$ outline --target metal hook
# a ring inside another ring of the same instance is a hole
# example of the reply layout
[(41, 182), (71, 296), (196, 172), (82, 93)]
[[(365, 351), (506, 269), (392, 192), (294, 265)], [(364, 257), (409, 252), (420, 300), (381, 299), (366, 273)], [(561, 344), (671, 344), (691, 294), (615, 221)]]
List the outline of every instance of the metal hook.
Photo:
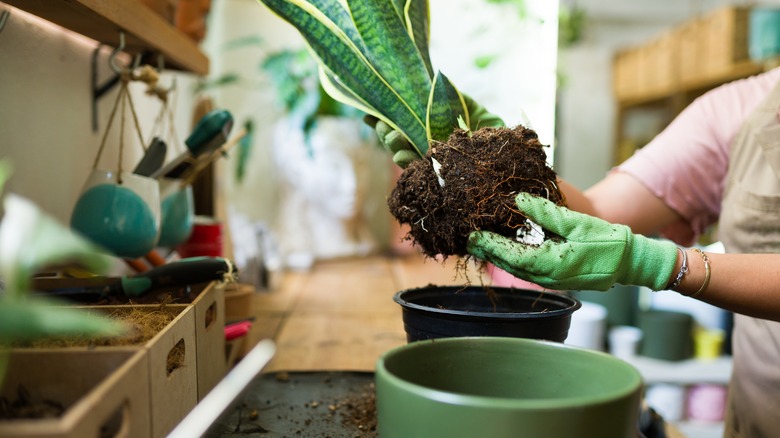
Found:
[[(98, 132), (98, 114), (97, 103), (99, 99), (113, 88), (119, 83), (122, 73), (125, 71), (117, 65), (116, 60), (117, 54), (125, 49), (125, 39), (124, 32), (120, 31), (119, 46), (113, 49), (109, 57), (109, 64), (115, 75), (101, 84), (98, 84), (98, 72), (97, 61), (103, 44), (99, 44), (93, 52), (91, 63), (92, 91), (92, 126), (93, 132)], [(140, 65), (141, 57), (137, 54), (132, 65), (132, 69), (136, 68)]]
[(119, 75), (123, 74), (123, 70), (116, 64), (116, 58), (119, 53), (124, 50), (125, 46), (125, 37), (124, 32), (120, 31), (119, 34), (119, 46), (113, 49), (109, 57), (109, 64), (114, 72)]

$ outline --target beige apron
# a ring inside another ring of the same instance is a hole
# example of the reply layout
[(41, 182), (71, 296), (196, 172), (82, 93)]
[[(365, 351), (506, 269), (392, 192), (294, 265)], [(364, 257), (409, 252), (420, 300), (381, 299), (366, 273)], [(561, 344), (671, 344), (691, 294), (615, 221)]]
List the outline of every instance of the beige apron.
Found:
[[(732, 144), (727, 178), (719, 223), (719, 234), (727, 253), (780, 253), (780, 123), (777, 118), (780, 105), (780, 83), (746, 121)], [(735, 314), (733, 341), (734, 363), (729, 392), (729, 399), (725, 433), (726, 437), (754, 438), (780, 436), (780, 323)]]

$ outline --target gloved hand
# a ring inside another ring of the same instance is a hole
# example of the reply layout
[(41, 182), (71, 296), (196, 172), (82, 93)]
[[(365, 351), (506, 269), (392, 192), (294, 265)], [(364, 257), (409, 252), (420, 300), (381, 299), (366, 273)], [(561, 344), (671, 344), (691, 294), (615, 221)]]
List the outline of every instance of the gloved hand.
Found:
[[(374, 128), (381, 144), (389, 151), (393, 154), (393, 162), (402, 168), (406, 168), (411, 162), (421, 157), (413, 146), (404, 136), (401, 132), (395, 130), (386, 123), (371, 115), (366, 115), (363, 119), (366, 124)], [(484, 127), (500, 127), (505, 126), (503, 121), (497, 116), (489, 112), (467, 95), (463, 94), (464, 100), (469, 111), (470, 117), (470, 129), (473, 130)]]
[(389, 151), (393, 154), (393, 162), (401, 168), (405, 168), (413, 161), (421, 157), (413, 146), (400, 131), (395, 130), (388, 124), (371, 115), (365, 115), (363, 119), (365, 123), (374, 129), (381, 144)]
[(480, 259), (485, 260), (518, 277), (547, 288), (558, 290), (607, 290), (615, 284), (646, 286), (654, 290), (662, 290), (666, 288), (677, 259), (677, 246), (671, 242), (652, 239), (632, 233), (628, 226), (614, 224), (558, 206), (548, 200), (522, 192), (516, 198), (517, 207), (532, 221), (563, 238), (557, 241), (548, 238), (539, 246), (524, 244), (491, 232), (477, 231), (470, 233), (467, 252)]

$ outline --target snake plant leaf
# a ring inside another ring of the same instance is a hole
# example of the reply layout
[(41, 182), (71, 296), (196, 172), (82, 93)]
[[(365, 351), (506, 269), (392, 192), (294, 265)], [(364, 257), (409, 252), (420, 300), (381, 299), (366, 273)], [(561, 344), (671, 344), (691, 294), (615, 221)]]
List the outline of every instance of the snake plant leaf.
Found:
[(398, 8), (405, 23), (405, 26), (410, 37), (414, 42), (422, 58), (430, 77), (434, 75), (429, 53), (430, 29), (430, 12), (428, 0), (394, 0), (397, 9)]
[[(359, 96), (360, 100), (366, 103), (366, 107), (373, 108), (382, 115), (381, 119), (388, 120), (405, 135), (423, 157), (428, 146), (423, 114), (417, 114), (409, 103), (385, 79), (364, 55), (365, 45), (353, 40), (356, 36), (353, 32), (342, 29), (312, 2), (301, 0), (260, 0), (275, 13), (298, 29), (308, 44), (320, 64), (326, 67), (332, 78), (336, 78), (341, 86), (349, 90), (352, 96)], [(339, 17), (344, 15), (335, 13), (342, 4), (337, 0), (318, 0), (317, 5), (328, 5), (328, 14)], [(340, 18), (338, 22), (352, 30)]]
[(419, 90), (429, 90), (431, 86), (431, 78), (416, 45), (407, 32), (403, 21), (392, 3), (385, 0), (349, 0), (348, 4), (354, 22), (368, 50), (367, 58), (379, 73), (421, 119), (424, 118), (427, 103), (426, 96)]
[(447, 77), (438, 71), (432, 86), (427, 109), (427, 133), (429, 141), (446, 141), (457, 125), (459, 116), (463, 118), (468, 125), (469, 123), (469, 112), (463, 97)]

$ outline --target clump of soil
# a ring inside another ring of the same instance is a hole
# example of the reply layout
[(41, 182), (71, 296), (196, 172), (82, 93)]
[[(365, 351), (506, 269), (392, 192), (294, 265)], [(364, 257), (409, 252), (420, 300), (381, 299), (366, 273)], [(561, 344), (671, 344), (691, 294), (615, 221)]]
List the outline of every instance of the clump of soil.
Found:
[[(525, 217), (516, 207), (515, 198), (518, 193), (525, 192), (548, 199), (558, 205), (566, 206), (565, 200), (556, 183), (556, 174), (546, 161), (546, 153), (535, 131), (519, 125), (514, 128), (482, 128), (474, 132), (456, 129), (446, 143), (432, 143), (424, 159), (414, 161), (405, 169), (394, 188), (388, 201), (391, 214), (402, 224), (407, 224), (412, 228), (406, 238), (418, 245), (426, 256), (468, 256), (466, 247), (469, 233), (478, 230), (491, 231), (514, 239), (519, 228), (526, 227)], [(441, 165), (437, 175), (433, 160)]]

